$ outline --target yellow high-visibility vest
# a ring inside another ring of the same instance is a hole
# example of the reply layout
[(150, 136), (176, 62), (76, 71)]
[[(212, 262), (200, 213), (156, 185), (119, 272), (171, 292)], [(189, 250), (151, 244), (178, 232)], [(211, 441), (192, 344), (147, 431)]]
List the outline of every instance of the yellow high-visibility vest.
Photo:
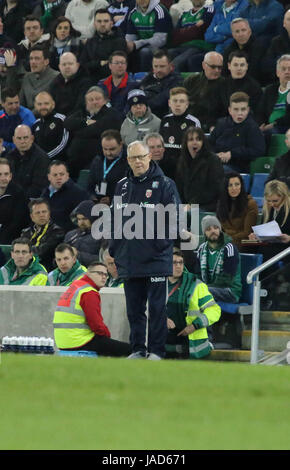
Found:
[(53, 321), (55, 342), (58, 348), (62, 349), (79, 347), (90, 341), (95, 335), (87, 323), (85, 316), (80, 304), (81, 295), (86, 292), (92, 291), (99, 292), (83, 279), (78, 279), (72, 283), (69, 287), (61, 296), (58, 302)]

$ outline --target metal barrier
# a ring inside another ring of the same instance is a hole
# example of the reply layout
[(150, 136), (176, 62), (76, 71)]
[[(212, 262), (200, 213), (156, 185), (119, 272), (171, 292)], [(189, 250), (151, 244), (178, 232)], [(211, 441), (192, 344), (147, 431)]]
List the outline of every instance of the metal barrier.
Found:
[(260, 304), (261, 282), (259, 279), (259, 274), (266, 269), (285, 257), (290, 254), (290, 246), (276, 255), (248, 273), (247, 278), (247, 283), (251, 285), (252, 281), (254, 285), (253, 290), (253, 300), (252, 323), (251, 348), (251, 358), (250, 360), (251, 364), (256, 364), (258, 361), (258, 352), (259, 334), (260, 312)]

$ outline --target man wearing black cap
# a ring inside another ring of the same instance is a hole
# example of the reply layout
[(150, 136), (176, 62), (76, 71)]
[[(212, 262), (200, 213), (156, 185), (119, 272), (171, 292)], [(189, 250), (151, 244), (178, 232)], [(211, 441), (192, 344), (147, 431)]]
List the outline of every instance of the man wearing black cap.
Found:
[(134, 89), (129, 92), (128, 97), (128, 105), (130, 109), (125, 120), (123, 122), (121, 128), (121, 134), (123, 142), (127, 145), (136, 140), (143, 140), (146, 134), (154, 132), (159, 132), (159, 129), (161, 121), (156, 115), (152, 113), (150, 107), (148, 107), (148, 101), (145, 92), (138, 89)]
[(91, 228), (92, 224), (95, 219), (91, 214), (94, 202), (90, 200), (83, 200), (73, 211), (71, 215), (73, 219), (79, 227), (68, 232), (65, 236), (64, 242), (77, 249), (78, 253), (78, 259), (82, 265), (88, 266), (90, 263), (99, 259), (100, 240), (95, 240), (91, 234)]
[(237, 247), (230, 242), (226, 241), (222, 230), (220, 221), (213, 215), (204, 216), (201, 223), (202, 232), (206, 241), (200, 245), (197, 255), (198, 264), (202, 281), (207, 284), (211, 293), (216, 301), (220, 301), (234, 303), (238, 303), (242, 290), (241, 277), (240, 256)]

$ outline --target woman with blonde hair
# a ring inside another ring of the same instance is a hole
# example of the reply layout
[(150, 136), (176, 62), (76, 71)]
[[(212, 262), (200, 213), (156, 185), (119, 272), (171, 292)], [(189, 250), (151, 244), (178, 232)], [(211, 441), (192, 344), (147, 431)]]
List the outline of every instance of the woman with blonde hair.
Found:
[[(264, 193), (263, 216), (263, 224), (275, 220), (278, 224), (282, 233), (280, 237), (281, 242), (268, 243), (259, 247), (258, 252), (263, 254), (263, 262), (264, 262), (271, 258), (289, 246), (290, 246), (290, 196), (288, 187), (285, 183), (278, 180), (272, 180), (265, 185)], [(267, 269), (261, 278), (273, 271), (274, 267)], [(258, 238), (251, 232), (248, 238), (254, 240)], [(287, 256), (283, 261), (286, 262), (290, 262)]]

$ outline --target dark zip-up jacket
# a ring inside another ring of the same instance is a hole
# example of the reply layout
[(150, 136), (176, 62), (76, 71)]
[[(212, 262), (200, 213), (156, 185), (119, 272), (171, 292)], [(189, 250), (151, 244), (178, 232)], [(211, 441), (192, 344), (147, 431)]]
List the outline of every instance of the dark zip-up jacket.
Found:
[[(127, 177), (122, 179), (117, 185), (112, 206), (112, 217), (121, 218), (121, 223), (113, 225), (112, 238), (109, 249), (111, 256), (114, 257), (118, 272), (120, 278), (151, 277), (172, 275), (173, 242), (172, 223), (169, 225), (169, 219), (165, 217), (163, 225), (164, 227), (164, 235), (158, 237), (157, 229), (156, 216), (154, 226), (150, 225), (149, 221), (148, 214), (156, 209), (156, 204), (161, 204), (165, 206), (171, 204), (176, 207), (180, 202), (179, 196), (174, 182), (166, 176), (155, 162), (151, 161), (149, 169), (146, 173), (139, 177), (135, 177), (130, 169)], [(137, 215), (137, 220), (136, 225), (141, 224), (136, 229), (140, 234), (139, 239), (135, 238), (129, 239), (123, 234), (122, 238), (118, 239), (120, 232), (126, 229), (126, 224), (134, 214), (128, 216), (123, 213), (125, 207), (131, 204), (139, 206), (140, 210), (140, 219)], [(152, 230), (150, 239), (146, 230)], [(120, 197), (120, 202), (115, 198)]]

